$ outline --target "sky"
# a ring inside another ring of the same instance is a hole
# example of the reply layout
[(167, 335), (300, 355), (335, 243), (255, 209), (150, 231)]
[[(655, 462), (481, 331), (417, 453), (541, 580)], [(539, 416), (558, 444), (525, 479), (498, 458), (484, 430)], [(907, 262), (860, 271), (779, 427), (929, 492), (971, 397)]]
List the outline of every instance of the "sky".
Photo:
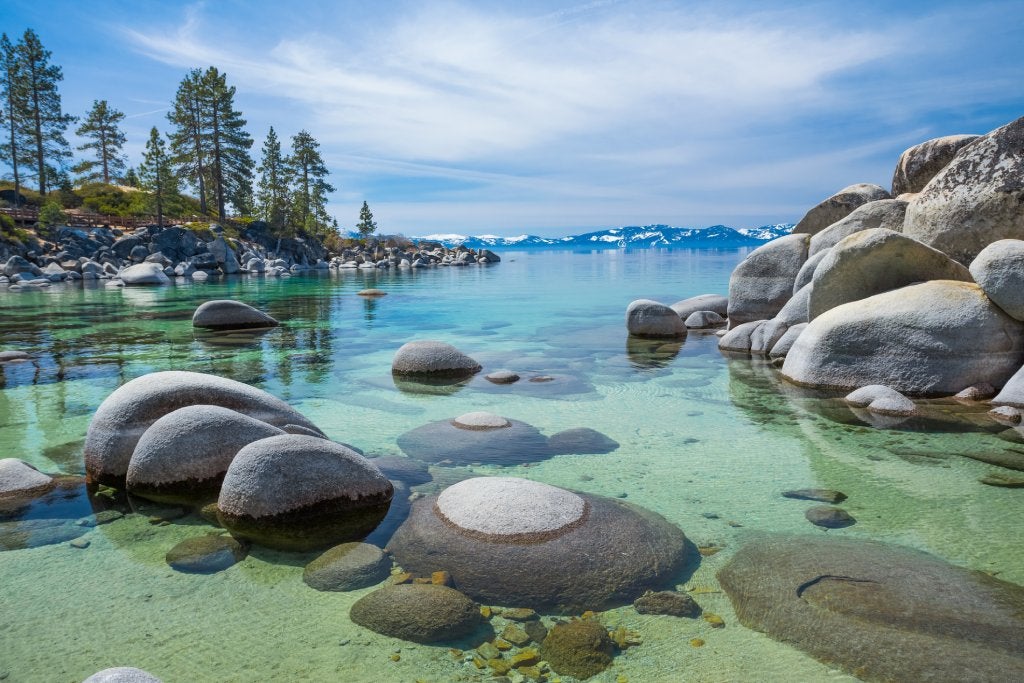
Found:
[(151, 126), (167, 132), (166, 111), (188, 69), (217, 66), (237, 89), (236, 104), (247, 120), (256, 161), (270, 125), (285, 142), (303, 128), (318, 140), (335, 188), (328, 208), (343, 228), (355, 226), (362, 201), (368, 201), (381, 231), (412, 236), (437, 233), (558, 236), (623, 225), (730, 226), (739, 228), (796, 221), (813, 205), (850, 183), (869, 182), (888, 188), (899, 153), (916, 143), (943, 135), (987, 132), (1024, 115), (1024, 0), (985, 2), (671, 2), (665, 1), (521, 2), (332, 2), (212, 0), (196, 2), (0, 0), (0, 29), (13, 38), (32, 27), (64, 73), (60, 88), (65, 111), (82, 117), (97, 98), (124, 112), (129, 162), (137, 165)]

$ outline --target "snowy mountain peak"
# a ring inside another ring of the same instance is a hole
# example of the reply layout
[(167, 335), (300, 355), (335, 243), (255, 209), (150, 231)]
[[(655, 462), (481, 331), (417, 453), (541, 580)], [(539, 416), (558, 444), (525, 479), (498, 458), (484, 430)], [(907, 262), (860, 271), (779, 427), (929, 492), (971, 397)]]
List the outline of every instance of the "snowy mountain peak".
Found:
[(777, 224), (750, 228), (735, 229), (720, 225), (703, 228), (686, 228), (663, 225), (627, 226), (558, 238), (550, 238), (524, 234), (513, 237), (502, 237), (494, 235), (467, 236), (456, 234), (433, 234), (411, 239), (441, 242), (447, 246), (464, 245), (471, 248), (512, 247), (521, 248), (565, 247), (612, 248), (624, 247), (643, 248), (649, 247), (664, 248), (678, 247), (685, 248), (730, 248), (759, 245), (791, 232), (794, 224)]

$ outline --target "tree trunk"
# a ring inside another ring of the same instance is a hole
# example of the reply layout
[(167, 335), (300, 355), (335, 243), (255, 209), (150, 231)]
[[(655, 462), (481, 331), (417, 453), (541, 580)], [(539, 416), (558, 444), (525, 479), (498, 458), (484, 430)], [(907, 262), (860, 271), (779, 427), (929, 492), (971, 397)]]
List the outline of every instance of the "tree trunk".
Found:
[(19, 208), (20, 188), (20, 178), (18, 168), (18, 149), (16, 139), (16, 122), (14, 117), (13, 92), (13, 86), (10, 86), (8, 96), (8, 108), (10, 128), (11, 164), (13, 170), (14, 190), (14, 209)]
[(32, 70), (31, 88), (33, 107), (34, 129), (34, 135), (37, 149), (36, 154), (39, 177), (39, 194), (45, 196), (46, 194), (46, 186), (45, 167), (44, 148), (42, 136), (41, 116), (39, 102), (39, 87), (36, 72), (34, 64)]
[(205, 178), (205, 172), (203, 162), (199, 113), (195, 94), (191, 99), (193, 122), (193, 135), (195, 144), (198, 179), (198, 183), (200, 207), (200, 213), (205, 215), (208, 211), (206, 199)]
[(103, 171), (103, 179), (105, 184), (109, 184), (109, 180), (107, 150), (105, 131), (101, 130), (100, 144), (101, 146), (101, 155)]
[(214, 162), (214, 177), (218, 208), (218, 217), (222, 222), (225, 218), (225, 206), (223, 173), (221, 153), (221, 143), (219, 127), (218, 110), (218, 104), (216, 94), (213, 100), (213, 133), (214, 153), (215, 157)]

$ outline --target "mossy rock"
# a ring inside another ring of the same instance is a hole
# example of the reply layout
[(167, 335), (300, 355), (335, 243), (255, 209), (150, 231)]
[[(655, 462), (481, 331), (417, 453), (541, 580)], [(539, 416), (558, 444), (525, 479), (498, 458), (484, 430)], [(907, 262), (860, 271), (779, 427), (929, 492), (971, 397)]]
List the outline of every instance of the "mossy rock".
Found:
[(456, 640), (471, 633), (481, 625), (482, 619), (478, 606), (466, 596), (452, 588), (431, 584), (403, 584), (385, 587), (368, 594), (353, 604), (350, 613), (351, 620), (358, 625), (384, 635), (419, 643), (431, 643)]
[(614, 645), (604, 627), (596, 620), (575, 620), (555, 625), (548, 633), (542, 644), (540, 654), (557, 673), (583, 680), (591, 677), (605, 670), (613, 661)]
[(188, 573), (214, 573), (227, 569), (246, 557), (248, 550), (247, 546), (230, 536), (222, 535), (208, 535), (183, 540), (166, 553), (166, 561), (175, 570)]

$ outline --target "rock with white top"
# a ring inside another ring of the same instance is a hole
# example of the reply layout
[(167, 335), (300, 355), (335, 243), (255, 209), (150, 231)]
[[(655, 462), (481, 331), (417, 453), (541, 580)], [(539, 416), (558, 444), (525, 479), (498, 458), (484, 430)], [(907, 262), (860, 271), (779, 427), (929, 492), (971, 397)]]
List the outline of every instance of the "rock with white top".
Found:
[(161, 683), (160, 679), (145, 671), (134, 667), (115, 667), (100, 671), (88, 677), (82, 683)]
[(546, 438), (534, 427), (524, 422), (487, 412), (477, 411), (453, 418), (429, 423), (400, 435), (396, 443), (408, 456), (428, 463), (463, 464), (482, 462), (497, 464), (517, 464), (545, 459), (551, 455)]

